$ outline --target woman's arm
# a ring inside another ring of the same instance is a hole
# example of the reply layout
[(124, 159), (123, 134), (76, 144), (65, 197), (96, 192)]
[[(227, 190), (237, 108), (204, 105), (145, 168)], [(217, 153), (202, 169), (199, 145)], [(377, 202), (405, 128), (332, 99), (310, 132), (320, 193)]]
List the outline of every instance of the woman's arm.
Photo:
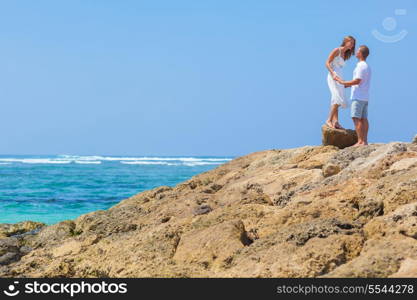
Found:
[(358, 78), (350, 81), (344, 81), (340, 79), (336, 79), (339, 83), (343, 85), (347, 88), (348, 87), (350, 87), (354, 85), (359, 85), (361, 81), (362, 80)]
[(333, 78), (337, 77), (337, 75), (331, 67), (331, 63), (337, 55), (339, 51), (339, 48), (334, 48), (329, 55), (328, 59), (326, 61), (326, 67), (329, 71)]

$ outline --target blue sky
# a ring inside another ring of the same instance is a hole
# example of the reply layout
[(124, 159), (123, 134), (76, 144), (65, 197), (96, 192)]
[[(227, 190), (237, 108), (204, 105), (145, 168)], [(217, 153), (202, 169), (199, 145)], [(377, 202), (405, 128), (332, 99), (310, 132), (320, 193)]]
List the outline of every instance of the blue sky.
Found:
[[(371, 50), (369, 62), (373, 70), (373, 77), (369, 110), (370, 142), (409, 141), (417, 132), (417, 60), (415, 56), (417, 48), (417, 1), (236, 1), (232, 0), (212, 1), (104, 1), (63, 1), (0, 1), (0, 77), (1, 129), (0, 154), (97, 154), (130, 155), (242, 155), (250, 152), (274, 148), (287, 148), (321, 144), (320, 127), (327, 117), (330, 97), (326, 82), (325, 60), (330, 50), (338, 46), (345, 35), (356, 36), (358, 44), (367, 44)], [(370, 33), (374, 29), (390, 36), (407, 29), (408, 35), (397, 43), (385, 43), (378, 40)], [(388, 17), (394, 17), (398, 26), (391, 31), (386, 30), (381, 22)], [(348, 110), (340, 110), (341, 124), (352, 129)], [(356, 61), (353, 57), (344, 71), (349, 79)], [(394, 11), (399, 8), (407, 10), (405, 15), (395, 15)]]

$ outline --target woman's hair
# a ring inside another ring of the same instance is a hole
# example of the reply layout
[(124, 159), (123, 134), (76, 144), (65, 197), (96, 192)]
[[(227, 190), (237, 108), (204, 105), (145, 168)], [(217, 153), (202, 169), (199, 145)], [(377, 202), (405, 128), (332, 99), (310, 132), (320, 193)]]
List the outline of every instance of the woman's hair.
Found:
[(355, 53), (355, 49), (356, 41), (354, 37), (350, 36), (345, 36), (341, 45), (341, 47), (345, 46), (348, 41), (351, 40), (352, 40), (353, 44), (352, 48), (345, 51), (343, 57), (343, 58), (345, 61), (349, 59)]

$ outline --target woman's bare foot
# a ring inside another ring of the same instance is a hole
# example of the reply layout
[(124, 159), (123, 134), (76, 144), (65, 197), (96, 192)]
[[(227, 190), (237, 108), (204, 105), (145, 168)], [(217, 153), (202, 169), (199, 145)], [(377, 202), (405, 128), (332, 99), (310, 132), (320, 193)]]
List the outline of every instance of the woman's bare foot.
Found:
[(326, 123), (327, 126), (331, 128), (335, 129), (335, 125), (329, 120), (327, 120)]
[(337, 120), (335, 123), (335, 128), (340, 129), (344, 129)]

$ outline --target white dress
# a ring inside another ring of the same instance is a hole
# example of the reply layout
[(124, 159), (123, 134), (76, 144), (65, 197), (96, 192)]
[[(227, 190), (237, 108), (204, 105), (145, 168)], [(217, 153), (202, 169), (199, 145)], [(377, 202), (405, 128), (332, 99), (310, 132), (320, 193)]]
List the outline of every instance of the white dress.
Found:
[[(333, 78), (329, 71), (327, 78), (328, 85), (331, 93), (331, 104), (338, 104), (343, 108), (347, 108), (347, 103), (348, 105), (345, 95), (345, 87), (333, 79)], [(338, 77), (343, 78), (343, 74), (342, 69), (345, 64), (344, 60), (341, 56), (340, 49), (339, 51), (339, 55), (335, 57), (331, 63), (331, 67), (338, 76)]]

